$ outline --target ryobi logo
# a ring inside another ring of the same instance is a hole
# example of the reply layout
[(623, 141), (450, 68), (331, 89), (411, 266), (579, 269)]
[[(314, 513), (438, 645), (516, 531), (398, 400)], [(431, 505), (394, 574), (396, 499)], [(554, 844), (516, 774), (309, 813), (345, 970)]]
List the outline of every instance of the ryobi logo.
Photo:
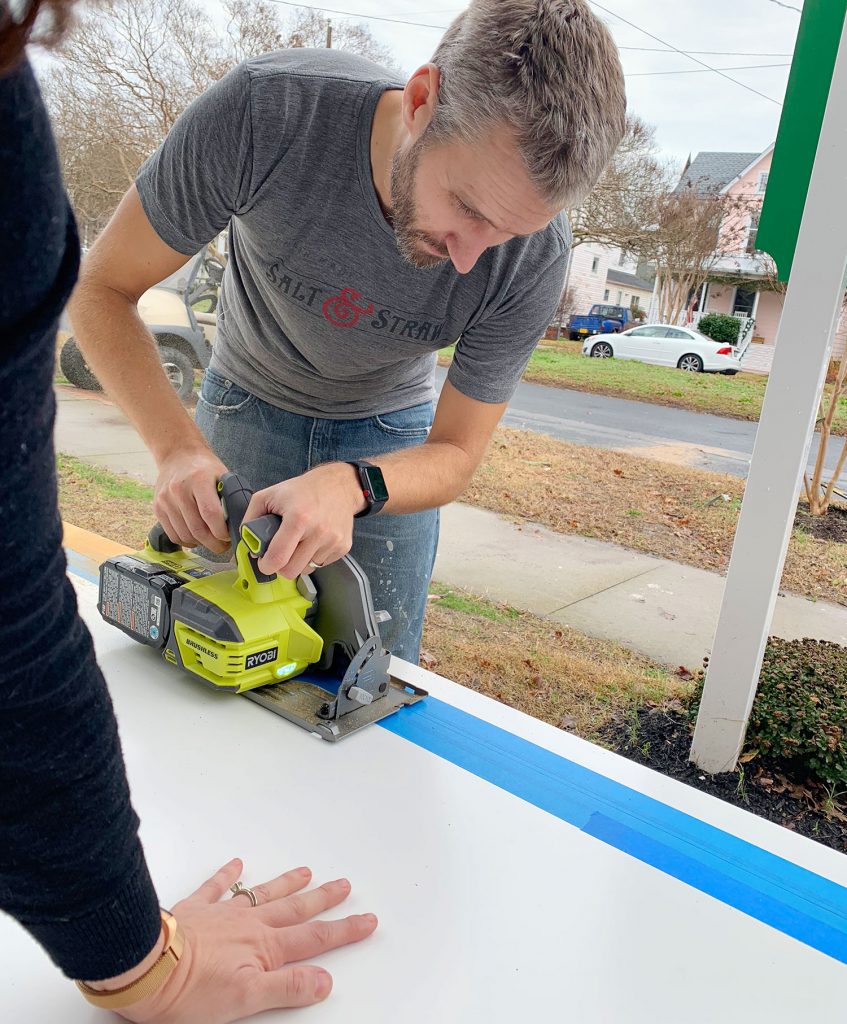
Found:
[(245, 670), (249, 670), (260, 666), (268, 664), (276, 660), (278, 653), (278, 647), (274, 647), (264, 651), (255, 653), (247, 656), (245, 660)]

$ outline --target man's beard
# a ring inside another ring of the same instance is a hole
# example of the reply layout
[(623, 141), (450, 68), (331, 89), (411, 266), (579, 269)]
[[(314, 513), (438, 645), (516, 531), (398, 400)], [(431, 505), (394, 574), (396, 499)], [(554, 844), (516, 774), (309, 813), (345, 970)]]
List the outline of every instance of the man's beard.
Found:
[[(442, 243), (414, 226), (417, 220), (417, 210), (414, 197), (414, 188), (417, 169), (425, 146), (423, 139), (419, 139), (406, 152), (399, 148), (393, 157), (390, 181), (391, 210), (390, 214), (398, 248), (403, 258), (416, 267), (423, 269), (439, 265), (450, 259)], [(418, 246), (421, 241), (444, 253), (441, 257), (424, 251)]]

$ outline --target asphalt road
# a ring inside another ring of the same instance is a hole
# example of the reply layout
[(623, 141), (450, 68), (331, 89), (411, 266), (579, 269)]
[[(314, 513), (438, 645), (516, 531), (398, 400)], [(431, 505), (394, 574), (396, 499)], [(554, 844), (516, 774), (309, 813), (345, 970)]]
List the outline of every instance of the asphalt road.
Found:
[[(573, 443), (631, 452), (686, 466), (747, 477), (758, 423), (644, 403), (521, 382), (504, 418), (503, 425), (545, 434)], [(829, 446), (825, 463), (831, 476), (843, 442), (836, 438)], [(814, 465), (820, 439), (816, 434), (810, 455), (810, 468)], [(436, 385), (439, 390), (446, 376), (446, 369), (436, 367)], [(847, 471), (841, 476), (842, 484), (847, 483)]]

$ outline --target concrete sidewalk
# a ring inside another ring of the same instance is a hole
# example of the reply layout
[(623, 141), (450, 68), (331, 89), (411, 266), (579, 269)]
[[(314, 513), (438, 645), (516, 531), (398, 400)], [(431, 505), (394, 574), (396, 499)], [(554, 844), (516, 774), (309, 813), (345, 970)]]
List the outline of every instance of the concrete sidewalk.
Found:
[[(455, 502), (443, 510), (441, 535), (435, 569), (435, 579), (549, 618), (587, 634), (613, 639), (662, 663), (696, 669), (710, 650), (725, 583), (722, 576), (599, 541), (554, 533), (533, 524), (516, 525), (493, 513)], [(152, 484), (156, 477), (155, 464), (136, 433), (117, 408), (102, 397), (59, 386), (56, 449), (119, 473), (126, 473)], [(779, 597), (771, 632), (785, 638), (813, 637), (847, 645), (847, 607), (787, 595)]]

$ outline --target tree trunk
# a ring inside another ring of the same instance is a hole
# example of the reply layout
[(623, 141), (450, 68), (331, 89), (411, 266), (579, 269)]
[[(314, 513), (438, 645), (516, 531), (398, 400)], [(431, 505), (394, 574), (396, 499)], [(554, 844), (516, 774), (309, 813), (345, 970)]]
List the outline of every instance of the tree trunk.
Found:
[(822, 482), (826, 453), (831, 436), (832, 426), (840, 399), (847, 389), (847, 352), (842, 357), (833, 390), (828, 402), (822, 401), (821, 412), (826, 406), (822, 421), (820, 445), (811, 481), (808, 474), (804, 475), (804, 487), (811, 515), (822, 516), (826, 514), (831, 504), (832, 494), (842, 471), (847, 463), (847, 440), (845, 440), (833, 477), (824, 488)]

